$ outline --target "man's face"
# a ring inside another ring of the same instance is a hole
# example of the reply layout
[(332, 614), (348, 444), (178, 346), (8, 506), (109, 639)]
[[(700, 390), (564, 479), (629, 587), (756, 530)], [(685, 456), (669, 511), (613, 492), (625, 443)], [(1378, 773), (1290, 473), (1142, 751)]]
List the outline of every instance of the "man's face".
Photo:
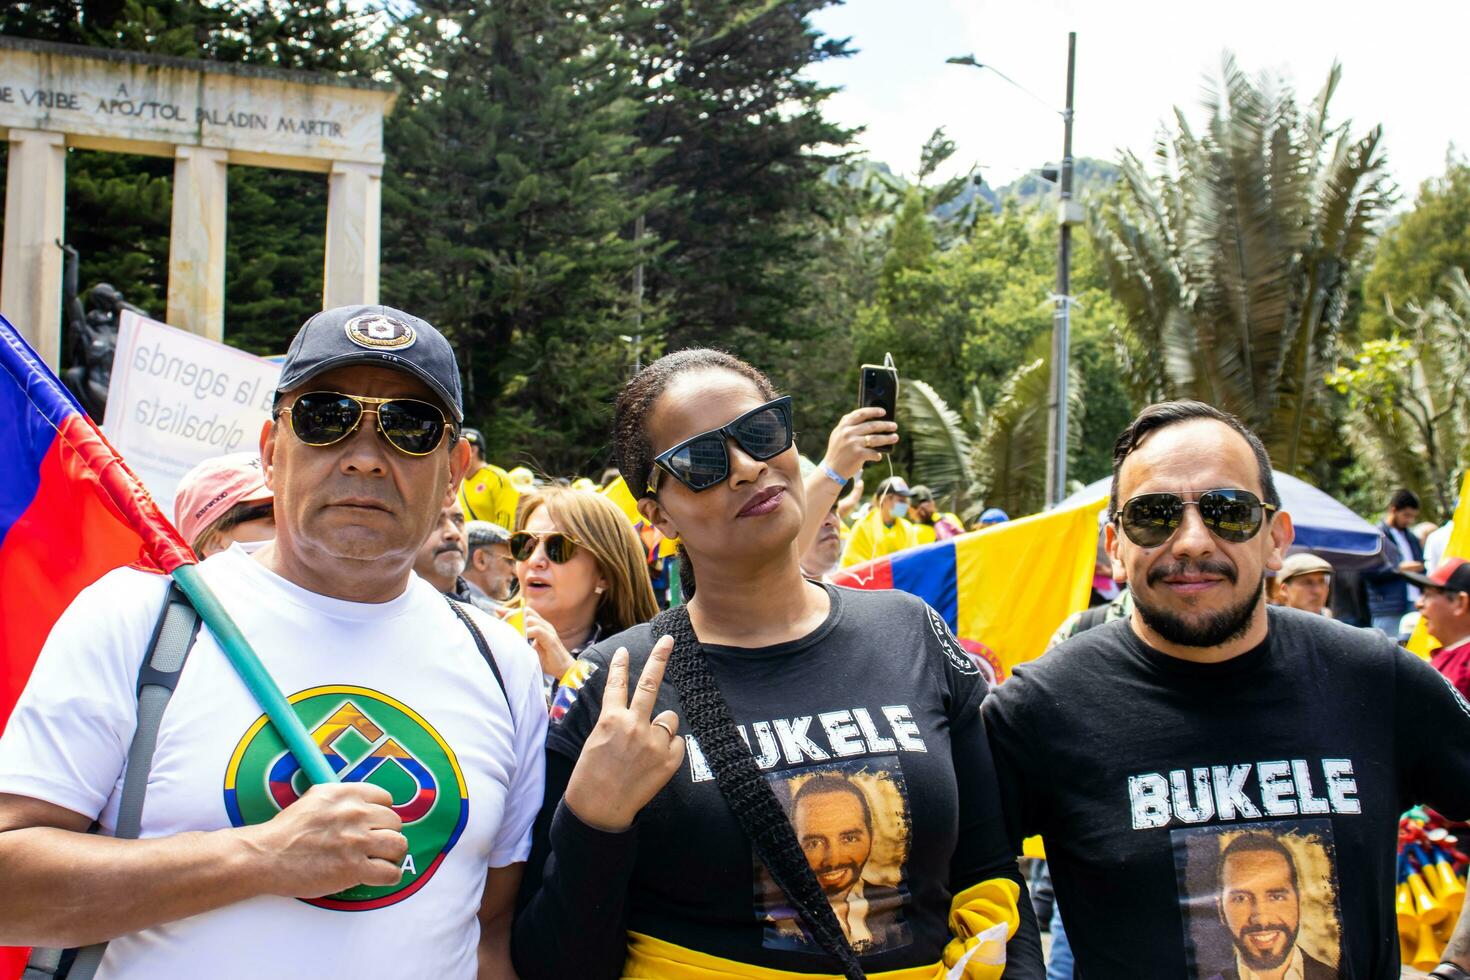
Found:
[(1326, 607), (1330, 590), (1330, 577), (1328, 573), (1319, 571), (1306, 573), (1295, 576), (1281, 584), (1280, 591), (1282, 603), (1289, 607), (1318, 614)]
[[(276, 546), (317, 567), (336, 561), (395, 563), (407, 570), (457, 487), (468, 461), (467, 445), (439, 447), (428, 456), (416, 457), (401, 453), (377, 434), (374, 415), (364, 413), (361, 423), (349, 437), (326, 447), (314, 447), (301, 442), (292, 431), (289, 416), (283, 413), (263, 431), (262, 458), (267, 483), (275, 493)], [(439, 404), (426, 384), (401, 371), (358, 365), (324, 372), (281, 400), (288, 407), (300, 392), (324, 390), (377, 397), (410, 397)]]
[(931, 521), (936, 511), (936, 504), (931, 500), (927, 500), (913, 505), (914, 515), (920, 520), (926, 523)]
[[(1129, 584), (1137, 612), (1147, 626), (1170, 643), (1183, 647), (1212, 648), (1238, 638), (1250, 627), (1262, 601), (1265, 570), (1279, 568), (1291, 538), (1290, 519), (1282, 513), (1272, 515), (1253, 538), (1237, 545), (1217, 537), (1204, 525), (1197, 506), (1185, 506), (1181, 525), (1168, 541), (1148, 549), (1132, 542), (1114, 521), (1106, 529), (1115, 580)], [(1244, 488), (1264, 499), (1257, 462), (1246, 439), (1226, 425), (1208, 418), (1176, 424), (1149, 434), (1124, 463), (1118, 476), (1118, 507), (1142, 493), (1173, 492), (1190, 502), (1209, 489)]]
[(1463, 592), (1447, 591), (1443, 588), (1425, 587), (1416, 603), (1421, 613), (1428, 631), (1442, 644), (1453, 644), (1470, 635), (1470, 596)]
[(493, 599), (503, 602), (510, 598), (515, 577), (515, 563), (508, 544), (492, 544), (476, 550), (471, 561), (471, 566), (464, 575)]
[(1299, 895), (1292, 883), (1291, 870), (1285, 857), (1273, 851), (1255, 851), (1245, 850), (1232, 855), (1222, 869), (1220, 903), (1221, 915), (1245, 964), (1254, 970), (1269, 970), (1282, 966), (1294, 949), (1299, 927)]
[(465, 518), (457, 499), (440, 511), (440, 518), (417, 553), (414, 565), (415, 572), (442, 592), (453, 592), (458, 576), (464, 572), (466, 563)]
[(1409, 530), (1418, 519), (1419, 509), (1412, 507), (1394, 508), (1390, 507), (1388, 511), (1388, 524), (1400, 530)]
[(801, 559), (801, 566), (807, 574), (816, 577), (829, 573), (837, 564), (840, 558), (842, 547), (840, 532), (840, 519), (835, 506), (824, 517), (815, 538)]
[(862, 804), (852, 792), (839, 790), (810, 794), (798, 802), (793, 818), (793, 825), (809, 864), (824, 892), (830, 896), (842, 896), (858, 883), (871, 850), (871, 836), (866, 824)]

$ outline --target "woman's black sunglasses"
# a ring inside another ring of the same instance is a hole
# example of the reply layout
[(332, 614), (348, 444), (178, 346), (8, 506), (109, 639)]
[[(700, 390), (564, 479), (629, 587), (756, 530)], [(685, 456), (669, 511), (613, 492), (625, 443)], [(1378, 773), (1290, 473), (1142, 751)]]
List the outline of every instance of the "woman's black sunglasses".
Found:
[(1243, 543), (1256, 536), (1265, 522), (1267, 513), (1278, 509), (1274, 506), (1263, 503), (1254, 493), (1243, 489), (1216, 489), (1200, 493), (1197, 500), (1189, 501), (1176, 493), (1166, 492), (1142, 494), (1129, 499), (1115, 517), (1124, 534), (1136, 545), (1147, 548), (1157, 547), (1167, 542), (1181, 526), (1186, 506), (1198, 506), (1202, 522), (1217, 537), (1230, 543)]
[[(770, 460), (793, 446), (792, 403), (790, 396), (784, 396), (757, 407), (719, 428), (698, 434), (678, 444), (656, 457), (654, 465), (668, 473), (693, 492), (705, 491), (725, 480), (729, 472), (729, 457), (727, 441), (733, 439), (747, 455), (758, 461)], [(652, 476), (647, 487), (647, 494), (656, 493)]]
[(569, 562), (576, 553), (577, 543), (573, 538), (561, 532), (551, 532), (542, 534), (526, 531), (518, 531), (510, 536), (509, 545), (512, 557), (518, 561), (528, 561), (535, 553), (538, 543), (544, 542), (546, 558), (555, 565)]
[(279, 409), (278, 414), (289, 414), (293, 433), (303, 442), (314, 447), (325, 447), (341, 441), (351, 435), (360, 424), (364, 413), (375, 415), (377, 432), (398, 451), (411, 456), (427, 456), (438, 448), (451, 424), (440, 408), (430, 403), (410, 398), (380, 398), (327, 391), (301, 393), (290, 405)]

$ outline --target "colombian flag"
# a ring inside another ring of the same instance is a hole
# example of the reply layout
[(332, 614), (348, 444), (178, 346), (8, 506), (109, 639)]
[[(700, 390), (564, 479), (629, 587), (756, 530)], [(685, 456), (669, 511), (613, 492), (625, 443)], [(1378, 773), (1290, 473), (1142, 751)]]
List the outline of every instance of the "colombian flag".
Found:
[(1054, 631), (1068, 615), (1086, 608), (1095, 562), (1099, 513), (1106, 500), (1096, 501), (1042, 513), (900, 552), (842, 571), (832, 579), (838, 585), (869, 589), (899, 589), (920, 596), (945, 619), (962, 644), (974, 656), (989, 662), (997, 681), (1003, 681), (1016, 665), (1041, 655)]
[[(165, 573), (195, 557), (84, 411), (7, 320), (0, 316), (0, 731), (5, 725), (54, 622), (83, 588), (114, 568), (130, 564)], [(20, 975), (27, 950), (0, 949), (0, 978)]]

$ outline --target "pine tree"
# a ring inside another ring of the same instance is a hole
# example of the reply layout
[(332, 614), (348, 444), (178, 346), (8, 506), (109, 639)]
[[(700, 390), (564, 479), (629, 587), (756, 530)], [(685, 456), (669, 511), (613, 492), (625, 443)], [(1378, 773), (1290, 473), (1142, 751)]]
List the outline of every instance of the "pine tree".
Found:
[(647, 186), (671, 196), (647, 215), (648, 227), (671, 247), (648, 271), (648, 290), (670, 307), (667, 341), (669, 349), (712, 342), (774, 365), (790, 355), (781, 341), (817, 340), (799, 314), (811, 300), (808, 273), (825, 226), (831, 196), (823, 178), (852, 134), (821, 117), (821, 104), (832, 92), (801, 75), (812, 64), (850, 54), (845, 40), (825, 38), (810, 27), (807, 17), (833, 0), (690, 0), (680, 3), (630, 2), (625, 43), (635, 58), (644, 99), (637, 130), (646, 147), (668, 150), (638, 177)]
[(493, 460), (527, 461), (552, 473), (596, 472), (607, 460), (611, 398), (633, 356), (619, 335), (632, 333), (629, 280), (639, 252), (628, 234), (642, 199), (627, 188), (627, 175), (649, 156), (632, 141), (633, 94), (602, 5), (581, 0), (517, 1), (472, 6), (437, 0), (406, 22), (407, 46), (397, 63), (404, 95), (388, 126), (389, 162), (385, 183), (384, 296), (444, 328), (456, 343), (466, 381), (468, 417), (485, 430)]

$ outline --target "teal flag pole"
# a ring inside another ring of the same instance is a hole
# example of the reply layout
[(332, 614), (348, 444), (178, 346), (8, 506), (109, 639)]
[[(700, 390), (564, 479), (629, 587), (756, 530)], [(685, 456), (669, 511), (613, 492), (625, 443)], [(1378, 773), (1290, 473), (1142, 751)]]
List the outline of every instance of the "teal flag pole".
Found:
[(193, 605), (251, 694), (282, 738), (312, 784), (338, 783), (337, 776), (232, 618), (205, 582), (194, 564), (183, 564), (172, 571), (171, 576)]

